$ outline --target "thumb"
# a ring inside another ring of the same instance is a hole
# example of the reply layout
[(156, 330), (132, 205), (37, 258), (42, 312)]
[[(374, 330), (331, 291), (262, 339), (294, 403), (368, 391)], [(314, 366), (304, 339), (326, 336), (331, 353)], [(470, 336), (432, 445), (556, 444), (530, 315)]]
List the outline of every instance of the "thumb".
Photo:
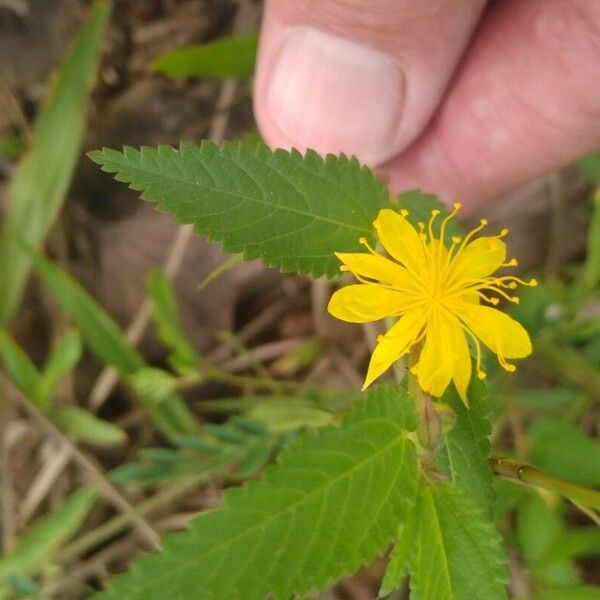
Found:
[(255, 114), (263, 135), (269, 145), (302, 150), (311, 147), (323, 153), (331, 152), (355, 155), (363, 162), (375, 166), (394, 156), (419, 135), (435, 110), (451, 75), (477, 22), (486, 0), (372, 0), (368, 3), (358, 0), (323, 0), (317, 3), (306, 0), (268, 0), (265, 9), (255, 89)]

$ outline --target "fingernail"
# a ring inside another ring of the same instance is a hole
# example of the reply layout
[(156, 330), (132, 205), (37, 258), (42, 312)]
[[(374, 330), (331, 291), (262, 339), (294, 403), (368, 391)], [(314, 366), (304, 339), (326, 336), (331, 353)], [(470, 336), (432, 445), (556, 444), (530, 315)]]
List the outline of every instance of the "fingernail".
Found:
[(323, 153), (331, 152), (355, 155), (365, 164), (376, 165), (392, 157), (397, 151), (396, 142), (400, 128), (404, 95), (404, 76), (400, 65), (390, 57), (374, 48), (308, 27), (299, 27), (288, 31), (273, 66), (266, 90), (266, 101), (270, 116), (290, 144), (302, 148), (311, 147)]

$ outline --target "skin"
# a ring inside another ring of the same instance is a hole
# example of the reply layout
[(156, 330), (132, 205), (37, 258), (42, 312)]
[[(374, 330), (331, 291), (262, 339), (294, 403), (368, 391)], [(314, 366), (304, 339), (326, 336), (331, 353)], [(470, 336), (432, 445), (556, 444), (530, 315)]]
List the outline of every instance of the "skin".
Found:
[[(318, 4), (309, 0), (266, 0), (255, 90), (255, 113), (263, 136), (271, 146), (350, 153), (379, 170), (394, 192), (416, 187), (436, 193), (449, 202), (459, 198), (469, 211), (528, 180), (562, 166), (600, 147), (600, 3), (592, 0), (490, 0), (319, 0)], [(360, 68), (361, 49), (367, 48), (367, 67)], [(342, 54), (340, 59), (330, 58), (329, 46)]]

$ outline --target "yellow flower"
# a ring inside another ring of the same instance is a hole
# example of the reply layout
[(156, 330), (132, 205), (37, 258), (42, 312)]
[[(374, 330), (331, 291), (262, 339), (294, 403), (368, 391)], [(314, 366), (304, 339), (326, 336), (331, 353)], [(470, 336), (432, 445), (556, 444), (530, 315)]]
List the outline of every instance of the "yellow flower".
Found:
[(501, 267), (512, 267), (518, 265), (515, 259), (506, 262), (506, 246), (502, 239), (509, 232), (503, 229), (497, 236), (473, 237), (488, 224), (485, 219), (462, 239), (454, 237), (449, 250), (443, 245), (447, 223), (461, 208), (457, 202), (452, 212), (442, 221), (438, 238), (433, 231), (433, 224), (441, 211), (433, 209), (428, 226), (420, 222), (418, 230), (408, 222), (408, 211), (381, 210), (373, 223), (380, 243), (393, 260), (375, 252), (362, 237), (360, 241), (370, 253), (335, 253), (343, 264), (339, 269), (351, 272), (360, 283), (347, 286), (335, 291), (327, 308), (333, 316), (348, 322), (363, 323), (389, 317), (399, 317), (394, 325), (379, 340), (371, 358), (363, 390), (413, 347), (420, 351), (417, 362), (411, 368), (422, 389), (434, 396), (441, 396), (452, 379), (463, 402), (467, 403), (467, 388), (472, 375), (472, 363), (468, 338), (475, 347), (477, 375), (483, 380), (485, 374), (481, 367), (481, 342), (497, 355), (500, 365), (509, 372), (516, 368), (505, 359), (521, 358), (531, 354), (531, 342), (528, 334), (522, 326), (507, 315), (481, 301), (497, 306), (500, 296), (515, 303), (519, 300), (506, 291), (516, 289), (517, 284), (536, 286), (536, 280), (526, 282), (514, 276), (492, 276)]

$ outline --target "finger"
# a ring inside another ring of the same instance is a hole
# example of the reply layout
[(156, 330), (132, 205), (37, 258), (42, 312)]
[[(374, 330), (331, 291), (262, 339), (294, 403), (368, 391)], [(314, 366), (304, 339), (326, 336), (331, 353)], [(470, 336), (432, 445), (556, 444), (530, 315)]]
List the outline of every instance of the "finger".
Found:
[(268, 0), (265, 9), (255, 88), (255, 113), (261, 132), (270, 145), (279, 147), (314, 148), (322, 152), (354, 154), (368, 164), (377, 164), (389, 159), (415, 139), (432, 115), (478, 19), (486, 0), (369, 0), (323, 0), (317, 3), (306, 0)]
[(486, 14), (436, 117), (415, 144), (383, 169), (391, 187), (395, 191), (417, 187), (440, 194), (449, 200), (458, 199), (473, 207), (527, 180), (555, 169), (600, 146), (600, 3), (580, 0), (505, 0), (494, 5)]

